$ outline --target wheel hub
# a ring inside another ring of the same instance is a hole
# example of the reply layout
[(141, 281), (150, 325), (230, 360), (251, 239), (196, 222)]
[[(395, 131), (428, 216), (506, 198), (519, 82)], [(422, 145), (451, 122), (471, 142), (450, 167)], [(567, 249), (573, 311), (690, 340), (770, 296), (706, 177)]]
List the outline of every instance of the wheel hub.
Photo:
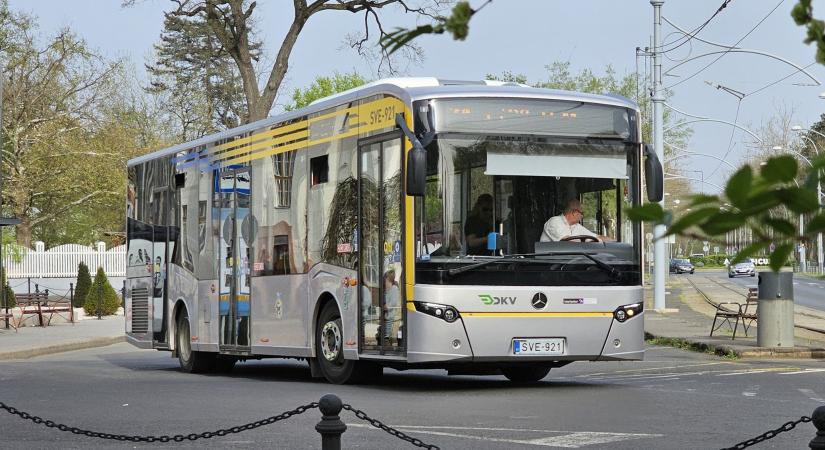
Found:
[(341, 341), (342, 343), (340, 328), (336, 321), (330, 321), (325, 324), (321, 332), (321, 348), (324, 356), (327, 361), (335, 361), (339, 356), (341, 352)]

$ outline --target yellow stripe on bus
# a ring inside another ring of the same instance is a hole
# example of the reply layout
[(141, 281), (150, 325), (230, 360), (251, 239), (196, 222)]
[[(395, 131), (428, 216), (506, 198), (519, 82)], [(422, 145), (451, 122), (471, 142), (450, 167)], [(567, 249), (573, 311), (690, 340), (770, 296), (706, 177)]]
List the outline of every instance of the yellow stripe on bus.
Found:
[(612, 317), (614, 312), (460, 312), (459, 315), (467, 317)]

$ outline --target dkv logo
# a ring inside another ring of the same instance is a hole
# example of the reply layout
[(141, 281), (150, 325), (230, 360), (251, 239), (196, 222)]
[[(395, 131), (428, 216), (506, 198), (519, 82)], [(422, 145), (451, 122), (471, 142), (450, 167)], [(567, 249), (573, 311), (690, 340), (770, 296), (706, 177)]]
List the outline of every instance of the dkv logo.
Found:
[(480, 294), (479, 297), (485, 305), (514, 305), (517, 297), (505, 297), (493, 296), (486, 294)]

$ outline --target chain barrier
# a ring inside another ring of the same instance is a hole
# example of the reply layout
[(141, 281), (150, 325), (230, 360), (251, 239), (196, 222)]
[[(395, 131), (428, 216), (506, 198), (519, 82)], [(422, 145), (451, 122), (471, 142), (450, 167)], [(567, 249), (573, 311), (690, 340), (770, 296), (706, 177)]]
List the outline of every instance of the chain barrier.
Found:
[(784, 424), (775, 430), (771, 430), (751, 439), (739, 443), (732, 447), (725, 448), (721, 450), (737, 450), (746, 448), (772, 438), (783, 432), (786, 432), (794, 429), (798, 424), (812, 422), (812, 417), (802, 416), (798, 421), (790, 421)]
[(56, 423), (24, 412), (0, 402), (0, 408), (25, 420), (51, 428), (55, 428), (61, 431), (70, 432), (74, 434), (97, 438), (120, 441), (156, 443), (181, 442), (187, 440), (194, 441), (200, 439), (207, 439), (217, 436), (224, 436), (250, 430), (277, 422), (305, 412), (318, 407), (318, 402), (313, 402), (269, 418), (246, 424), (212, 432), (196, 433), (185, 435), (180, 434), (172, 436), (149, 436), (121, 435), (91, 431)]
[(425, 448), (431, 450), (439, 450), (441, 449), (437, 446), (425, 443), (419, 439), (411, 437), (404, 433), (387, 425), (376, 419), (370, 418), (367, 414), (360, 410), (354, 408), (348, 404), (344, 404), (343, 409), (354, 413), (356, 417), (364, 421), (368, 422), (373, 426), (382, 430), (400, 439), (408, 442), (418, 447)]

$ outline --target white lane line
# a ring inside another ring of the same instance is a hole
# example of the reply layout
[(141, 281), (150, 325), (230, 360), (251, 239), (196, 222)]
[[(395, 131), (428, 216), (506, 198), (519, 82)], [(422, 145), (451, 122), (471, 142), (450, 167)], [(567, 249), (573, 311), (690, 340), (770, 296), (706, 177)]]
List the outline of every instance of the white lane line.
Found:
[(825, 369), (806, 369), (802, 370), (789, 372), (784, 372), (778, 373), (781, 375), (788, 375), (801, 374), (814, 373), (821, 372), (825, 372)]
[(642, 369), (633, 369), (614, 371), (579, 375), (576, 377), (586, 377), (627, 373), (633, 373), (657, 370), (679, 369), (684, 368), (701, 367), (705, 366), (725, 364), (726, 365), (742, 365), (742, 363), (726, 362), (712, 362), (708, 363), (692, 364), (658, 367), (654, 367)]
[(768, 372), (776, 372), (780, 370), (787, 370), (787, 368), (770, 368), (766, 369), (751, 369), (743, 371), (724, 373), (718, 374), (715, 376), (734, 376), (741, 375), (756, 374)]
[[(599, 432), (583, 432), (552, 430), (540, 430), (508, 428), (462, 427), (434, 426), (413, 426), (393, 425), (392, 427), (406, 432), (478, 440), (490, 442), (495, 442), (552, 447), (575, 448), (591, 445), (601, 444), (638, 439), (661, 437), (661, 434), (621, 433)], [(474, 434), (464, 434), (452, 432), (434, 431), (441, 429), (472, 432), (477, 431), (497, 431), (520, 432), (551, 433), (560, 433), (555, 436), (548, 436), (532, 439), (511, 439), (499, 437), (481, 436)], [(365, 424), (346, 424), (350, 427), (363, 428), (378, 431), (375, 427)]]
[(798, 389), (798, 391), (805, 395), (811, 400), (821, 403), (825, 403), (825, 399), (822, 398), (818, 396), (817, 395), (813, 390), (807, 389)]
[(742, 395), (748, 397), (754, 397), (758, 394), (755, 392), (742, 392)]

